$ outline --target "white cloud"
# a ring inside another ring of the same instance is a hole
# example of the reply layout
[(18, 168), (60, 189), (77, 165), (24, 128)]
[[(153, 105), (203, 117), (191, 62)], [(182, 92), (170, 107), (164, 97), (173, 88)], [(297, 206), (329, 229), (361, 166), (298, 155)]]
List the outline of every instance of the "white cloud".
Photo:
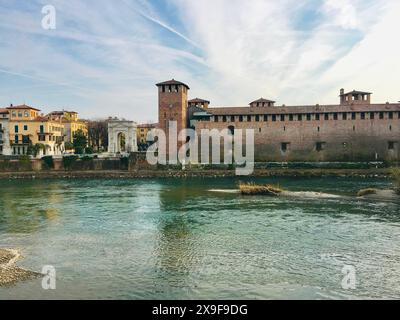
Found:
[[(192, 89), (191, 95), (210, 99), (213, 105), (244, 105), (260, 96), (276, 99), (280, 104), (337, 103), (337, 92), (341, 87), (375, 91), (374, 100), (399, 101), (396, 85), (399, 72), (399, 44), (393, 36), (400, 29), (398, 0), (379, 0), (365, 4), (365, 0), (327, 0), (312, 8), (315, 14), (311, 26), (302, 28), (311, 18), (305, 14), (310, 1), (226, 0), (171, 0), (168, 5), (171, 11), (164, 15), (147, 1), (133, 1), (113, 2), (106, 0), (70, 1), (56, 0), (52, 2), (57, 10), (57, 31), (51, 32), (40, 29), (40, 1), (26, 10), (17, 9), (0, 11), (0, 81), (0, 104), (17, 103), (23, 99), (32, 104), (75, 108), (86, 117), (116, 115), (141, 121), (157, 120), (157, 99), (156, 82), (174, 78), (188, 83)], [(15, 82), (19, 75), (22, 83)], [(61, 86), (44, 86), (47, 83)], [(172, 15), (174, 7), (177, 14)]]

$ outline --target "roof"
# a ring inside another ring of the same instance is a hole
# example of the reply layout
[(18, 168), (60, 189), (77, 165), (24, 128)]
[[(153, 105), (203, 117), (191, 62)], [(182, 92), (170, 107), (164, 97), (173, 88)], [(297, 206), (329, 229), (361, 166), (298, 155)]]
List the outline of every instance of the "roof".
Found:
[(46, 122), (50, 120), (46, 117), (43, 116), (39, 116), (35, 118), (34, 121)]
[(36, 111), (41, 111), (38, 109), (34, 108), (27, 105), (23, 104), (24, 105), (14, 106), (7, 107), (8, 110), (12, 110), (27, 109), (35, 110)]
[(151, 124), (141, 124), (137, 125), (137, 128), (154, 128), (158, 125), (153, 123)]
[(371, 92), (366, 92), (355, 90), (348, 92), (340, 95), (340, 96), (352, 94), (359, 94), (363, 95), (372, 94)]
[(186, 87), (188, 89), (190, 89), (189, 86), (184, 83), (180, 82), (181, 81), (177, 81), (174, 79), (167, 81), (156, 84), (156, 86), (171, 85), (182, 85)]
[(209, 105), (210, 101), (198, 98), (194, 98), (196, 99), (189, 100), (188, 103), (208, 103)]
[(285, 114), (305, 114), (310, 113), (349, 112), (377, 112), (400, 111), (400, 103), (395, 104), (379, 104), (341, 105), (319, 105), (297, 106), (259, 107), (250, 108), (249, 106), (244, 107), (220, 107), (208, 108), (206, 112), (216, 115), (240, 115)]
[(262, 103), (275, 103), (276, 101), (266, 99), (262, 98), (259, 99), (254, 101), (249, 104), (252, 105), (250, 104)]
[(3, 114), (7, 113), (8, 115), (9, 111), (8, 110), (4, 108), (0, 108), (0, 114)]

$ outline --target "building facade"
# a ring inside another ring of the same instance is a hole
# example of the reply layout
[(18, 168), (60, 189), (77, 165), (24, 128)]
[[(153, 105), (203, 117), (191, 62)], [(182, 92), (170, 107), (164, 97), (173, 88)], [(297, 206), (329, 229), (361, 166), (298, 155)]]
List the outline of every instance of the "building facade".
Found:
[(48, 155), (61, 155), (64, 151), (64, 126), (60, 120), (55, 120), (39, 115), (40, 110), (26, 105), (21, 105), (19, 106), (11, 106), (7, 108), (9, 115), (9, 136), (11, 151), (11, 155), (28, 155), (30, 147), (36, 144), (41, 144), (44, 148), (39, 151), (39, 156)]
[(157, 124), (141, 124), (137, 126), (137, 136), (138, 150), (141, 151), (146, 151), (150, 145), (154, 142), (154, 139), (151, 131), (157, 127)]
[(11, 150), (9, 136), (9, 113), (7, 109), (0, 109), (0, 155), (9, 155), (11, 154)]
[(79, 119), (77, 112), (72, 111), (68, 111), (62, 110), (64, 111), (54, 111), (47, 115), (47, 117), (53, 120), (57, 121), (61, 120), (64, 126), (65, 142), (73, 143), (74, 136), (77, 131), (83, 131), (84, 135), (88, 136), (88, 127), (87, 122)]
[[(165, 128), (168, 119), (176, 120), (180, 123), (186, 122), (186, 126), (195, 128), (199, 136), (202, 129), (228, 129), (232, 132), (237, 129), (253, 129), (255, 140), (255, 161), (276, 161), (280, 162), (297, 161), (396, 161), (400, 160), (400, 103), (388, 103), (372, 104), (371, 99), (371, 92), (353, 91), (345, 93), (344, 89), (341, 90), (339, 104), (333, 105), (277, 106), (275, 101), (262, 98), (254, 101), (245, 107), (209, 107), (209, 101), (197, 98), (186, 103), (188, 86), (181, 83), (172, 93), (170, 89), (162, 89), (163, 83), (159, 85), (159, 127)], [(186, 111), (174, 112), (176, 110), (186, 106)], [(174, 80), (165, 83), (178, 82)]]

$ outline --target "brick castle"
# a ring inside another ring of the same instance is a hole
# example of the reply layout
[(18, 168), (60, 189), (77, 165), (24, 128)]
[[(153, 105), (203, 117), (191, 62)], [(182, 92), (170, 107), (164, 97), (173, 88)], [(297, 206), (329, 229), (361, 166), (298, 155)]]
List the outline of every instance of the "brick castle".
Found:
[(228, 129), (232, 132), (236, 129), (254, 129), (255, 135), (255, 161), (398, 161), (400, 157), (400, 103), (385, 103), (377, 104), (371, 103), (371, 92), (356, 91), (346, 92), (341, 88), (338, 105), (278, 106), (275, 101), (262, 98), (254, 101), (245, 107), (210, 107), (210, 101), (202, 99), (188, 100), (189, 86), (175, 79), (157, 84), (159, 95), (159, 127), (168, 133), (168, 121), (177, 121), (178, 133), (182, 129), (190, 127), (195, 129), (199, 133), (201, 129)]

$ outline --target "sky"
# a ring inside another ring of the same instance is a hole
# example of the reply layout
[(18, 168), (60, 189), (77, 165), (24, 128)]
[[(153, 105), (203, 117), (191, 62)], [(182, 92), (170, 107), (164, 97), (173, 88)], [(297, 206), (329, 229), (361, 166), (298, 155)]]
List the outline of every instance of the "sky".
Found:
[[(246, 106), (249, 102), (262, 97), (275, 100), (280, 105), (336, 104), (339, 100), (338, 95), (341, 87), (348, 91), (355, 89), (373, 92), (373, 102), (379, 103), (400, 101), (400, 0), (390, 0), (160, 0), (0, 0), (0, 107), (25, 103), (47, 112), (64, 109), (78, 111), (81, 117), (94, 119), (111, 116), (121, 117), (141, 123), (156, 121), (158, 100), (156, 83), (174, 78), (190, 86), (189, 98), (203, 98), (211, 101), (211, 106)], [(41, 8), (51, 4), (56, 11), (55, 29), (44, 29), (41, 22), (45, 16)]]

